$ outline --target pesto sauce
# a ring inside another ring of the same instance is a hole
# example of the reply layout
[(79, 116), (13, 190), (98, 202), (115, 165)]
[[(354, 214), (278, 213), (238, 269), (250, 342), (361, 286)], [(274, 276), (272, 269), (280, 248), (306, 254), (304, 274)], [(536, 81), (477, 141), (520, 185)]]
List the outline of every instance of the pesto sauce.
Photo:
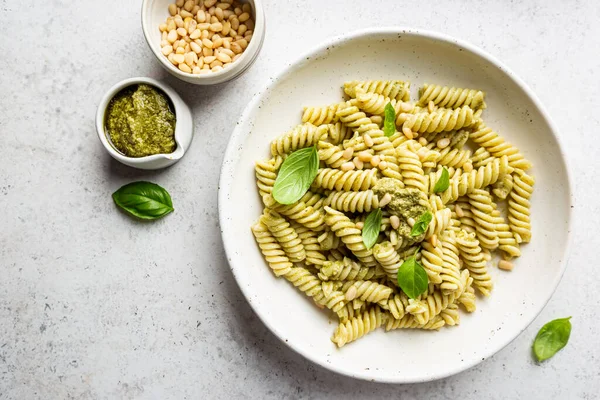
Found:
[(380, 198), (389, 193), (392, 199), (385, 207), (390, 213), (399, 217), (400, 221), (400, 225), (397, 231), (399, 236), (411, 244), (421, 240), (424, 236), (424, 234), (417, 237), (411, 237), (411, 228), (407, 221), (410, 217), (416, 220), (423, 214), (429, 210), (429, 207), (421, 201), (422, 195), (420, 191), (416, 189), (401, 187), (398, 180), (391, 178), (380, 178), (373, 188), (374, 193)]
[(175, 130), (176, 118), (169, 104), (169, 100), (165, 94), (149, 85), (141, 84), (128, 87), (119, 92), (108, 104), (105, 120), (106, 131), (117, 150), (129, 157), (142, 157), (150, 155), (172, 153), (176, 147), (174, 134)]

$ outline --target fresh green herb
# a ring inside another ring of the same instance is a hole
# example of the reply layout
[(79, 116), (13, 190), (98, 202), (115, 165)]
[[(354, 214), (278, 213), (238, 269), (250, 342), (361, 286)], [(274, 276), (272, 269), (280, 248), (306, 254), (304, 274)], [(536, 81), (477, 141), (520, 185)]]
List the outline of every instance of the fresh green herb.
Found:
[(125, 185), (113, 193), (112, 197), (116, 205), (131, 215), (146, 220), (154, 220), (163, 217), (174, 210), (171, 198), (169, 194), (165, 189), (158, 185), (150, 182), (140, 181)]
[(364, 223), (362, 231), (362, 236), (363, 242), (369, 250), (376, 242), (380, 232), (382, 217), (382, 212), (380, 208), (375, 209), (367, 217)]
[(543, 361), (552, 357), (560, 350), (565, 347), (569, 339), (572, 327), (570, 321), (571, 316), (567, 318), (556, 319), (546, 324), (541, 328), (536, 337), (533, 344), (533, 352), (538, 361)]
[(432, 213), (428, 211), (424, 212), (415, 223), (412, 228), (411, 233), (411, 237), (415, 237), (425, 233), (426, 230), (433, 217)]
[(384, 125), (383, 130), (386, 137), (393, 136), (396, 131), (395, 118), (396, 120), (395, 110), (391, 103), (389, 103), (385, 106), (384, 113)]
[(445, 166), (442, 171), (442, 173), (439, 179), (436, 183), (434, 187), (434, 193), (439, 193), (444, 191), (448, 189), (450, 183), (449, 180), (449, 173)]
[(272, 195), (278, 203), (287, 205), (296, 202), (306, 193), (318, 173), (319, 159), (316, 147), (312, 147), (298, 150), (289, 155), (282, 164), (274, 184)]
[(428, 289), (428, 277), (426, 272), (419, 262), (416, 260), (415, 256), (412, 256), (403, 262), (403, 263), (398, 270), (397, 279), (398, 285), (406, 294), (409, 298), (414, 299), (423, 293)]

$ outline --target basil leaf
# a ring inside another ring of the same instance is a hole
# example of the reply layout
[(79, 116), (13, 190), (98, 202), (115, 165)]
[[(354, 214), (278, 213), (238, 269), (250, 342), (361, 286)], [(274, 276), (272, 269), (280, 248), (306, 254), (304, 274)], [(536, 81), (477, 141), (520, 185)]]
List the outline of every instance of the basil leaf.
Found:
[(385, 106), (384, 113), (384, 123), (383, 130), (386, 137), (392, 136), (396, 132), (396, 128), (395, 121), (396, 117), (395, 110), (391, 103), (389, 103)]
[(566, 318), (556, 319), (546, 324), (541, 328), (536, 337), (533, 344), (533, 351), (538, 361), (543, 361), (552, 357), (560, 350), (565, 347), (570, 337), (571, 329), (570, 317)]
[(439, 179), (436, 183), (434, 187), (434, 193), (439, 193), (444, 191), (448, 189), (450, 183), (449, 180), (449, 173), (445, 166), (442, 171), (442, 173)]
[(411, 233), (411, 237), (415, 237), (424, 234), (427, 229), (427, 228), (433, 217), (432, 213), (428, 211), (427, 211), (419, 217), (419, 218), (415, 223), (412, 228)]
[(280, 169), (275, 182), (272, 194), (274, 198), (278, 203), (287, 205), (298, 201), (307, 191), (318, 173), (319, 159), (317, 150), (315, 146), (298, 150), (290, 154), (283, 163)]
[(398, 285), (406, 294), (409, 298), (414, 299), (423, 293), (428, 289), (428, 277), (426, 272), (419, 262), (418, 262), (414, 256), (404, 261), (398, 270), (397, 279)]
[(116, 205), (131, 215), (146, 220), (154, 220), (163, 217), (174, 210), (171, 198), (169, 194), (165, 189), (158, 185), (150, 182), (138, 181), (123, 186), (111, 195)]
[(367, 217), (364, 223), (362, 231), (362, 236), (363, 242), (369, 250), (376, 242), (380, 232), (382, 217), (382, 212), (380, 208), (375, 209)]

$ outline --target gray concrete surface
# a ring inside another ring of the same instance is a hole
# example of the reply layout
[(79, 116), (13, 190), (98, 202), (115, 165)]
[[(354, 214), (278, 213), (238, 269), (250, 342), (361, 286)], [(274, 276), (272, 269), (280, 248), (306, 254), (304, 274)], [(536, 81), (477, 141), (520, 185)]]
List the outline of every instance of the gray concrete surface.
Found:
[[(166, 75), (147, 48), (140, 27), (140, 1), (0, 1), (0, 273), (0, 399), (253, 399), (389, 398), (404, 399), (597, 399), (600, 393), (599, 288), (597, 252), (600, 247), (599, 127), (600, 7), (596, 1), (475, 1), (403, 2), (392, 0), (266, 1), (267, 35), (260, 59), (244, 77), (232, 83), (209, 88), (189, 86)], [(573, 247), (568, 269), (554, 297), (533, 325), (501, 352), (467, 372), (436, 382), (403, 386), (368, 383), (346, 378), (313, 365), (281, 344), (257, 319), (242, 296), (228, 270), (219, 234), (216, 203), (220, 161), (236, 119), (256, 91), (295, 57), (328, 37), (376, 25), (404, 25), (440, 31), (472, 42), (504, 61), (534, 89), (554, 118), (567, 142), (576, 187)], [(187, 156), (173, 168), (158, 172), (139, 172), (114, 162), (99, 144), (94, 127), (95, 108), (102, 94), (118, 80), (137, 75), (166, 79), (194, 109), (197, 135)], [(109, 195), (125, 182), (147, 178), (170, 189), (177, 212), (153, 224), (135, 222), (116, 210)], [(530, 345), (537, 331), (547, 320), (572, 315), (573, 331), (569, 345), (556, 357), (540, 367), (531, 360)]]

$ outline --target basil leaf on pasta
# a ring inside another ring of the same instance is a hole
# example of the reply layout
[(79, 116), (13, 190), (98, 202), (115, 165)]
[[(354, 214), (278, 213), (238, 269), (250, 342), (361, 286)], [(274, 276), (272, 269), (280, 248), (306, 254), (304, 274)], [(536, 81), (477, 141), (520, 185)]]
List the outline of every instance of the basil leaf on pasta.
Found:
[(380, 232), (382, 217), (382, 212), (379, 207), (368, 215), (364, 223), (362, 231), (362, 236), (363, 242), (369, 250), (376, 242)]
[(158, 185), (150, 182), (140, 181), (125, 185), (113, 193), (112, 197), (116, 205), (125, 211), (129, 214), (141, 219), (150, 220), (154, 220), (163, 217), (174, 210), (171, 198), (169, 194), (165, 189)]
[(440, 177), (436, 183), (434, 187), (434, 193), (438, 193), (443, 192), (448, 189), (450, 183), (449, 180), (449, 173), (445, 166), (443, 169)]
[(541, 328), (536, 337), (533, 344), (533, 352), (538, 361), (543, 361), (552, 357), (567, 344), (570, 337), (571, 329), (570, 317), (566, 318), (556, 319), (547, 323)]
[(414, 299), (426, 291), (429, 283), (427, 273), (414, 256), (412, 256), (403, 262), (403, 263), (398, 270), (397, 279), (398, 285), (406, 294), (409, 298)]
[(429, 224), (432, 220), (433, 216), (431, 212), (427, 211), (419, 217), (419, 218), (415, 223), (412, 228), (411, 233), (411, 237), (415, 237), (425, 233)]
[(385, 106), (384, 113), (384, 123), (383, 130), (386, 137), (390, 137), (396, 132), (395, 119), (396, 119), (395, 110), (391, 103), (389, 103)]
[(318, 173), (319, 159), (317, 150), (315, 146), (295, 151), (288, 156), (283, 163), (276, 178), (273, 189), (272, 194), (274, 198), (278, 203), (286, 205), (291, 204), (297, 201), (306, 193)]

